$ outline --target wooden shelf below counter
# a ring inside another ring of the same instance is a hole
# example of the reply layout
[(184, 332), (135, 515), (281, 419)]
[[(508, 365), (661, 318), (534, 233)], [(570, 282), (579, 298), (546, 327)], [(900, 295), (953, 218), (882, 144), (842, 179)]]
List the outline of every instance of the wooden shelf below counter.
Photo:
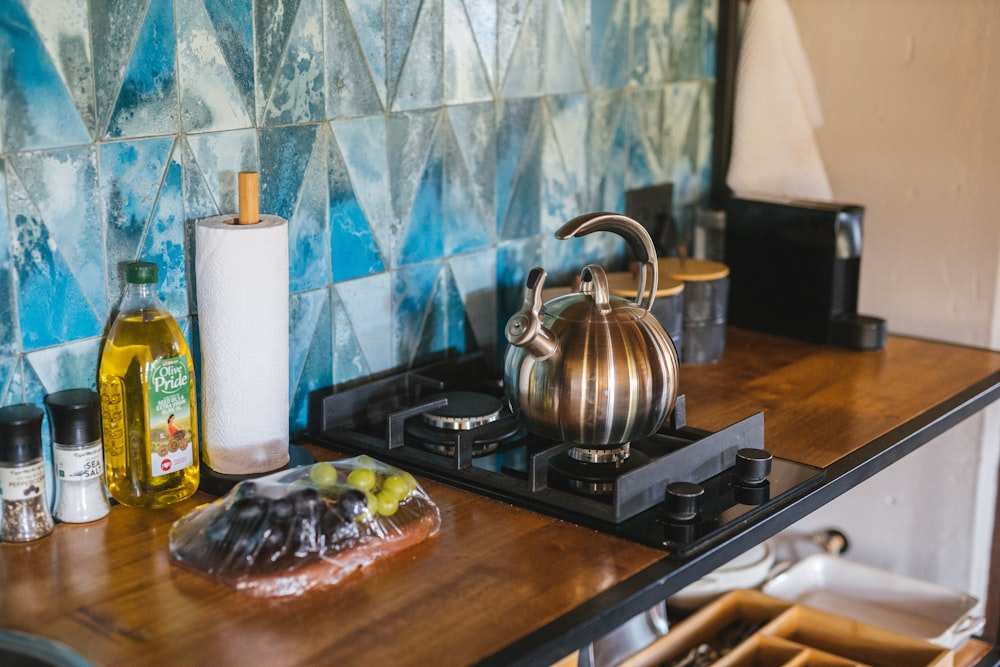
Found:
[[(212, 496), (203, 493), (164, 511), (115, 507), (108, 518), (89, 525), (58, 525), (52, 535), (29, 544), (0, 544), (0, 626), (58, 640), (99, 665), (360, 664), (456, 665), (552, 662), (626, 620), (665, 592), (673, 592), (749, 545), (732, 541), (689, 562), (673, 563), (662, 552), (430, 481), (420, 480), (443, 514), (441, 532), (424, 543), (373, 565), (329, 590), (286, 599), (266, 600), (247, 597), (170, 563), (167, 546), (172, 522)], [(688, 424), (712, 431), (764, 410), (766, 447), (778, 456), (829, 468), (833, 478), (853, 485), (852, 473), (889, 450), (891, 459), (951, 426), (1000, 395), (1000, 353), (894, 336), (880, 352), (855, 352), (730, 329), (724, 359), (714, 364), (681, 367), (680, 390), (686, 395)], [(792, 519), (781, 517), (747, 529), (747, 541), (761, 541)], [(826, 501), (819, 492), (803, 512)], [(332, 453), (310, 446), (320, 460)]]

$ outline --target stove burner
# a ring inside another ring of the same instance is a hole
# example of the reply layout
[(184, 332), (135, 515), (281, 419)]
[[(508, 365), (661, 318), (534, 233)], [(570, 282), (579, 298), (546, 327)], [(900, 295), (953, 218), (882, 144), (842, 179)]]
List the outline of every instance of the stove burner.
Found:
[(585, 463), (611, 463), (617, 465), (621, 465), (630, 455), (630, 446), (628, 442), (613, 448), (589, 448), (578, 446), (571, 448), (567, 453), (573, 460)]
[(525, 430), (512, 415), (508, 415), (505, 424), (503, 419), (503, 404), (500, 399), (489, 395), (466, 391), (448, 391), (428, 397), (428, 402), (447, 399), (447, 405), (426, 410), (421, 415), (421, 419), (408, 419), (405, 424), (405, 432), (420, 446), (429, 451), (446, 456), (453, 456), (460, 433), (491, 426), (481, 434), (472, 434), (472, 456), (482, 456), (494, 452), (503, 444), (523, 437)]
[(433, 400), (446, 398), (448, 402), (445, 406), (427, 410), (423, 414), (424, 423), (433, 427), (449, 430), (470, 430), (499, 419), (503, 405), (500, 399), (489, 395), (466, 391), (452, 391), (434, 395)]
[[(552, 479), (555, 485), (564, 485), (568, 490), (590, 496), (608, 496), (614, 492), (615, 480), (623, 474), (648, 463), (649, 457), (639, 450), (634, 450), (622, 461), (589, 462), (574, 458), (570, 450), (564, 454), (554, 456), (549, 463)], [(629, 446), (625, 445), (626, 453)]]

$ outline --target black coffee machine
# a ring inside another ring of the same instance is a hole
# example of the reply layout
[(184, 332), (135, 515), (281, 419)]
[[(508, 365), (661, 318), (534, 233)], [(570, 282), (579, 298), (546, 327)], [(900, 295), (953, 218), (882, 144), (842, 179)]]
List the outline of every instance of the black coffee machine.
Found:
[(727, 205), (725, 228), (725, 261), (730, 269), (730, 285), (728, 321), (731, 325), (817, 343), (838, 345), (861, 350), (882, 349), (886, 338), (886, 324), (884, 319), (857, 314), (857, 306), (861, 259), (863, 206), (811, 201), (733, 197)]

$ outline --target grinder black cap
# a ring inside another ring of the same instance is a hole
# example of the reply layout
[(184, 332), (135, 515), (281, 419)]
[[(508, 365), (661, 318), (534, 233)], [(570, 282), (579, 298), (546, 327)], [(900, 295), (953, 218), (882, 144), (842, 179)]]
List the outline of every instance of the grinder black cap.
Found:
[(44, 414), (42, 410), (32, 404), (17, 404), (0, 408), (0, 461), (11, 464), (19, 464), (35, 460), (42, 457), (41, 425)]
[(97, 441), (101, 438), (99, 399), (98, 394), (93, 390), (81, 388), (64, 390), (47, 395), (44, 400), (52, 428), (52, 440), (54, 444), (74, 446), (75, 445), (84, 445)]

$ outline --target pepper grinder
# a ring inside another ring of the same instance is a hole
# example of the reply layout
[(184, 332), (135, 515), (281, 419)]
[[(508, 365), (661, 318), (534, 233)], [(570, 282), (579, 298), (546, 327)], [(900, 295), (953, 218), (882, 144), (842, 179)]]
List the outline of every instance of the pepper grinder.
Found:
[(0, 523), (0, 540), (11, 542), (25, 542), (44, 537), (53, 531), (54, 523), (45, 496), (45, 464), (43, 456), (41, 434), (42, 410), (31, 404), (18, 404), (0, 408), (0, 498), (2, 502), (2, 519)]
[(62, 522), (73, 523), (85, 523), (97, 520), (107, 515), (110, 509), (104, 478), (104, 467), (99, 394), (89, 389), (69, 389), (47, 395), (44, 401), (48, 412), (53, 448), (55, 491), (54, 517)]

